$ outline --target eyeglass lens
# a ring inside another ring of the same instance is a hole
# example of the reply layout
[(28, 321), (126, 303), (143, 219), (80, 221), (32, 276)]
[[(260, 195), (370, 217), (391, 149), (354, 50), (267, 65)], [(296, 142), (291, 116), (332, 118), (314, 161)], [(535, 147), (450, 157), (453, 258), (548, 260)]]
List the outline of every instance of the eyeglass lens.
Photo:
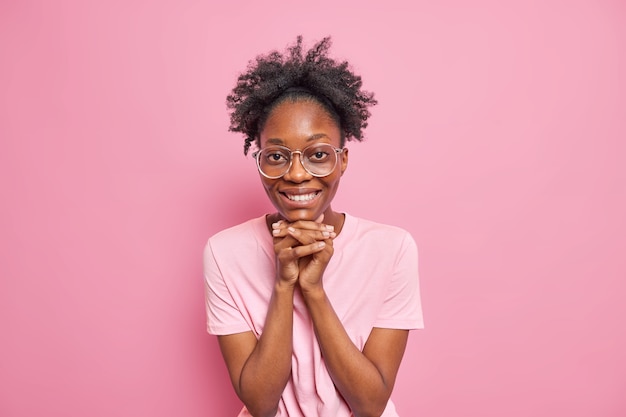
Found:
[(278, 146), (273, 146), (262, 149), (259, 153), (257, 159), (259, 168), (265, 176), (278, 178), (283, 175), (289, 170), (293, 153), (300, 153), (300, 161), (305, 169), (312, 175), (317, 176), (325, 176), (329, 174), (334, 170), (337, 160), (335, 148), (331, 145), (327, 144), (314, 144), (301, 151), (292, 151), (286, 147)]

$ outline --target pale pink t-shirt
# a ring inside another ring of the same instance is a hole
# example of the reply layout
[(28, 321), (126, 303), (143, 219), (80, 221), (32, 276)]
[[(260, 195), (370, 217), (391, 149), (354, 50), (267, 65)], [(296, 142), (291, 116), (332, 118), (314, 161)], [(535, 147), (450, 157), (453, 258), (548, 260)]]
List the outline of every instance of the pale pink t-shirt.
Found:
[[(346, 214), (343, 229), (333, 243), (334, 253), (323, 275), (324, 287), (328, 297), (353, 343), (362, 350), (373, 327), (400, 329), (415, 329), (423, 327), (423, 323), (418, 280), (417, 248), (411, 235), (402, 229), (357, 218)], [(275, 258), (272, 239), (264, 215), (218, 233), (209, 239), (204, 253), (207, 323), (208, 333), (222, 335), (251, 331), (258, 337), (262, 333), (268, 306), (275, 282)], [(295, 292), (294, 304), (292, 374), (280, 401), (277, 416), (302, 417), (340, 417), (353, 415), (337, 391), (325, 366), (310, 318), (300, 293)], [(390, 400), (383, 416), (388, 417), (398, 416)], [(244, 406), (240, 416), (250, 416)]]

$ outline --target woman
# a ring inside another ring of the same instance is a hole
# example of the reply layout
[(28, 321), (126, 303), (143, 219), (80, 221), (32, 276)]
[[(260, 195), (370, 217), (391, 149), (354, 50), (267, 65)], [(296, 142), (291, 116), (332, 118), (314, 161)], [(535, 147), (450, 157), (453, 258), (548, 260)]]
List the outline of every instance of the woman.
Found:
[(423, 327), (418, 285), (416, 245), (410, 235), (401, 229), (364, 220), (333, 210), (331, 204), (348, 163), (348, 149), (344, 147), (345, 140), (361, 140), (369, 113), (368, 107), (376, 103), (372, 94), (361, 90), (361, 78), (351, 72), (347, 63), (339, 63), (326, 56), (331, 40), (326, 37), (303, 56), (301, 36), (296, 43), (283, 54), (275, 52), (257, 58), (240, 77), (227, 102), (231, 112), (231, 130), (246, 134), (244, 153), (254, 144), (259, 150), (254, 153), (264, 189), (277, 211), (223, 231), (210, 238), (204, 254), (207, 303), (208, 331), (216, 335), (236, 393), (245, 405), (239, 416), (397, 416), (393, 403), (389, 400), (408, 337), (408, 330)]

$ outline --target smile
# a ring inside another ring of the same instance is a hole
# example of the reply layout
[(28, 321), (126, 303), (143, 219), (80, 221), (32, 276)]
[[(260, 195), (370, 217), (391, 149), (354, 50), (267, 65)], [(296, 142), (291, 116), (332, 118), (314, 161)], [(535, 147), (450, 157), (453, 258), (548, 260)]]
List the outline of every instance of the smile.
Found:
[(314, 192), (306, 194), (289, 194), (283, 193), (289, 200), (297, 202), (304, 202), (313, 200), (319, 193), (319, 191), (315, 192)]

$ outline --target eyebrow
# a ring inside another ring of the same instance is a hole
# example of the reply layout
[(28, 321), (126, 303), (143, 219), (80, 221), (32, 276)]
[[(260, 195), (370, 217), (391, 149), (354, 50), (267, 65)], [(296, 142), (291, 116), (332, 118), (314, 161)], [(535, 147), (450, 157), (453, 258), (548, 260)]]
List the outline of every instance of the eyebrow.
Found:
[[(318, 134), (314, 134), (309, 137), (308, 137), (306, 141), (309, 142), (322, 138), (330, 138), (327, 134), (323, 133), (316, 133)], [(284, 144), (283, 140), (279, 138), (269, 138), (268, 140), (267, 138), (267, 143), (282, 145)]]

